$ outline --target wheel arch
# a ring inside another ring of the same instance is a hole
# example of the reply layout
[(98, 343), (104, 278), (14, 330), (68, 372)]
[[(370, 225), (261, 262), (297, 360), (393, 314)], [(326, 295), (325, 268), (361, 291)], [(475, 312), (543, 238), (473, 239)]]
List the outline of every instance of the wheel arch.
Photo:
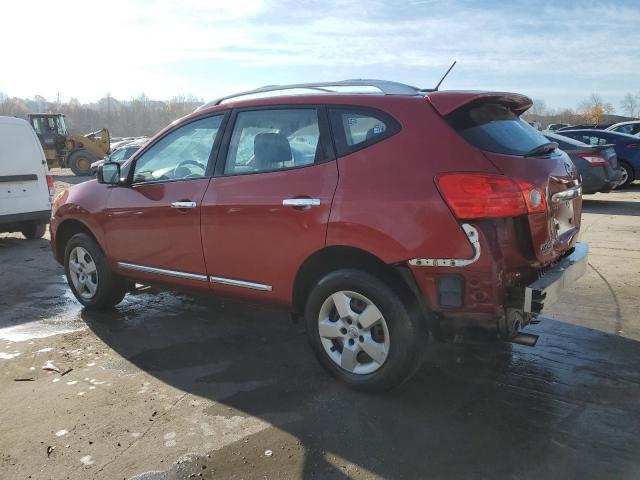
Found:
[(74, 235), (78, 233), (85, 233), (94, 239), (104, 252), (104, 249), (95, 235), (87, 225), (81, 221), (76, 219), (66, 219), (56, 228), (55, 244), (56, 252), (55, 250), (56, 257), (62, 264), (64, 261), (64, 255), (67, 243), (71, 238)]
[(368, 251), (349, 246), (329, 246), (315, 252), (304, 261), (298, 270), (295, 277), (292, 292), (292, 309), (294, 315), (299, 316), (303, 314), (308, 294), (316, 283), (323, 277), (333, 271), (348, 268), (359, 269), (374, 275), (392, 288), (412, 311), (416, 311), (424, 316), (428, 313), (428, 307), (425, 305), (416, 283), (409, 269), (405, 266), (388, 264)]

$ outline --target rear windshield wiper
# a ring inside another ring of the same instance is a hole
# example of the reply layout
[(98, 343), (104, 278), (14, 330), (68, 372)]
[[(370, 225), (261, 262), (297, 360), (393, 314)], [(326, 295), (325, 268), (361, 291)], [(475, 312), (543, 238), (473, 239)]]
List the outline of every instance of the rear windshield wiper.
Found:
[(547, 154), (553, 151), (558, 148), (559, 144), (555, 142), (549, 142), (538, 146), (529, 151), (522, 156), (528, 157)]

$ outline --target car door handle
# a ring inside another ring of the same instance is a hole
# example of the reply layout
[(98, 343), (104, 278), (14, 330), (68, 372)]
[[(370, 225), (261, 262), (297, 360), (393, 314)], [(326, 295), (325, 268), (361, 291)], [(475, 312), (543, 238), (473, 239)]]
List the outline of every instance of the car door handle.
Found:
[(316, 198), (292, 198), (290, 199), (284, 199), (282, 202), (283, 206), (304, 207), (319, 206), (321, 203), (320, 199)]
[(191, 209), (196, 207), (196, 202), (190, 201), (177, 201), (179, 202), (175, 202), (171, 203), (171, 208), (180, 209)]

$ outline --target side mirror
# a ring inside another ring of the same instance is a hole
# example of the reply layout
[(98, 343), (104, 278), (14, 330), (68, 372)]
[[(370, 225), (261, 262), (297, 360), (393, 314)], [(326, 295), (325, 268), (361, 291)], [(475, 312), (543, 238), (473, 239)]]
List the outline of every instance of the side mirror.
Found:
[(120, 176), (120, 164), (115, 162), (106, 162), (98, 167), (97, 174), (97, 179), (98, 183), (105, 184), (117, 185), (121, 183)]

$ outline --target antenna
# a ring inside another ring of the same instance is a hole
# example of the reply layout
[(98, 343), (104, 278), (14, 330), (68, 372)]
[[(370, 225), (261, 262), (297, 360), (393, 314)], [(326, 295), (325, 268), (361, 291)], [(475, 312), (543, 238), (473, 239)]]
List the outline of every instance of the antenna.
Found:
[(438, 91), (439, 88), (442, 83), (448, 75), (455, 65), (456, 65), (457, 61), (454, 61), (452, 64), (441, 79), (440, 80), (433, 90), (434, 91)]

